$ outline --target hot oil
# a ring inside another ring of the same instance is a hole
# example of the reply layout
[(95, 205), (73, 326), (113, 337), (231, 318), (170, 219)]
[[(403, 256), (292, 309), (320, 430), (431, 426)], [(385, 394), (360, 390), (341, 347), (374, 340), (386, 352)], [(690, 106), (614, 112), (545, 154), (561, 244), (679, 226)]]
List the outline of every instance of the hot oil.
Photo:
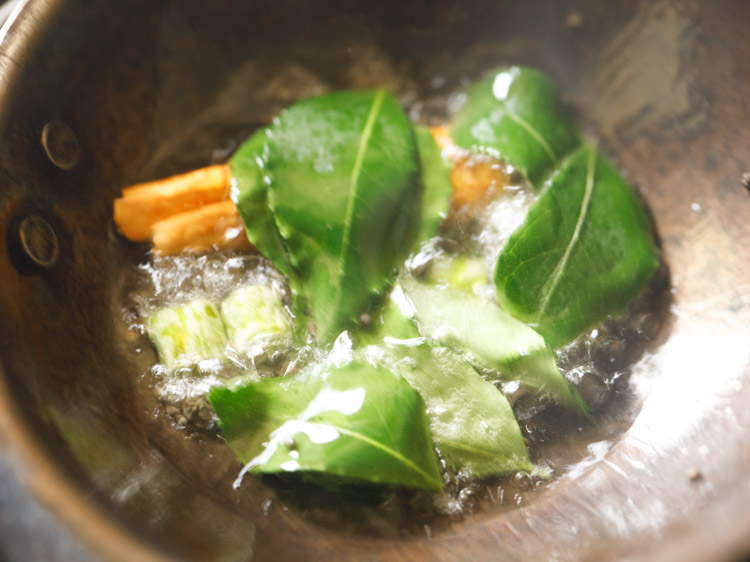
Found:
[[(446, 489), (442, 494), (428, 496), (416, 493), (409, 505), (431, 521), (427, 524), (434, 530), (468, 515), (490, 514), (520, 507), (534, 502), (559, 479), (578, 475), (595, 460), (601, 460), (631, 423), (637, 413), (637, 406), (627, 384), (631, 370), (646, 352), (659, 342), (667, 326), (671, 298), (668, 269), (663, 263), (647, 287), (618, 317), (612, 317), (556, 352), (558, 366), (569, 382), (577, 388), (592, 411), (593, 420), (586, 420), (577, 414), (529, 394), (516, 382), (497, 384), (511, 401), (533, 462), (550, 471), (551, 479), (533, 478), (525, 474), (480, 481), (445, 469)], [(538, 196), (509, 165), (506, 169), (508, 183), (478, 208), (456, 208), (444, 225), (444, 238), (431, 241), (406, 263), (416, 277), (428, 276), (430, 264), (458, 255), (474, 256), (484, 262), (487, 272), (486, 285), (474, 285), (472, 291), (497, 305), (492, 275), (499, 254), (513, 233), (521, 224)]]
[[(668, 275), (664, 266), (641, 297), (631, 304), (620, 318), (610, 320), (558, 351), (558, 366), (593, 408), (594, 424), (551, 404), (542, 403), (509, 384), (502, 388), (511, 400), (533, 461), (549, 469), (552, 478), (543, 481), (522, 475), (478, 481), (445, 468), (446, 491), (438, 494), (400, 490), (390, 492), (366, 487), (322, 487), (295, 476), (262, 477), (273, 494), (267, 498), (247, 497), (224, 486), (217, 492), (233, 505), (241, 498), (240, 509), (254, 514), (262, 501), (264, 512), (278, 503), (296, 509), (314, 524), (338, 529), (344, 533), (384, 536), (413, 536), (436, 532), (470, 515), (481, 516), (522, 507), (542, 498), (545, 490), (589, 461), (593, 450), (606, 449), (618, 440), (638, 412), (627, 385), (630, 369), (662, 332), (669, 302)], [(288, 352), (284, 358), (247, 357), (230, 350), (221, 360), (204, 362), (194, 368), (171, 371), (156, 363), (139, 375), (161, 408), (155, 415), (167, 419), (172, 431), (190, 435), (186, 447), (197, 459), (204, 444), (210, 442), (214, 456), (205, 459), (204, 471), (228, 471), (212, 478), (231, 482), (241, 469), (220, 437), (204, 393), (212, 386), (237, 376), (284, 376), (317, 357), (315, 349), (310, 348)], [(135, 255), (125, 277), (121, 309), (123, 321), (134, 331), (144, 333), (144, 319), (158, 307), (185, 302), (197, 297), (220, 300), (239, 284), (268, 284), (288, 299), (288, 289), (281, 275), (261, 256), (251, 254), (217, 253), (191, 256), (157, 257), (146, 254)], [(411, 262), (425, 264), (440, 256), (467, 253), (482, 259), (490, 276), (497, 257), (510, 235), (523, 221), (536, 196), (511, 169), (505, 170), (509, 183), (477, 208), (454, 210), (439, 241), (425, 247)], [(411, 117), (432, 125), (459, 105), (461, 94), (449, 93), (422, 98), (394, 71), (391, 80)], [(286, 75), (303, 76), (306, 89), (318, 94), (330, 87), (312, 71), (295, 65), (275, 71), (281, 81)], [(214, 151), (215, 158), (222, 161), (240, 141), (237, 126), (231, 126), (221, 145), (229, 148)], [(483, 296), (494, 299), (489, 276)], [(367, 83), (367, 73), (353, 70), (352, 75)], [(154, 168), (170, 167), (164, 162), (152, 161)]]
[[(123, 314), (131, 329), (147, 336), (146, 322), (149, 316), (161, 308), (183, 304), (198, 299), (219, 303), (237, 288), (252, 285), (267, 285), (289, 306), (290, 297), (285, 280), (267, 259), (257, 254), (245, 254), (225, 251), (198, 255), (149, 256), (129, 272), (125, 284)], [(255, 380), (268, 376), (288, 374), (301, 350), (291, 350), (291, 341), (276, 341), (262, 348), (236, 349), (229, 344), (220, 356), (205, 359), (193, 365), (169, 368), (157, 361), (144, 376), (153, 382), (152, 386), (166, 413), (179, 428), (197, 431), (215, 428), (215, 416), (205, 397), (210, 388), (238, 377)]]

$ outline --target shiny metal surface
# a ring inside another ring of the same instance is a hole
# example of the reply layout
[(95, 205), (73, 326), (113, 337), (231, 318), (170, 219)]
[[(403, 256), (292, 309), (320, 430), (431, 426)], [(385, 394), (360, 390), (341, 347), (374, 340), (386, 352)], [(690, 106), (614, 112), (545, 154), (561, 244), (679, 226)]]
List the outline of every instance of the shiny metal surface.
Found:
[[(750, 195), (740, 180), (750, 168), (750, 105), (747, 101), (750, 4), (728, 0), (712, 3), (669, 0), (646, 2), (455, 2), (287, 4), (218, 1), (195, 7), (180, 3), (32, 0), (7, 32), (0, 53), (0, 232), (24, 211), (42, 211), (60, 219), (60, 261), (48, 273), (31, 278), (20, 276), (3, 247), (0, 257), (0, 418), (4, 444), (35, 494), (105, 560), (143, 560), (167, 556), (204, 560), (345, 560), (738, 560), (750, 552), (750, 330)], [(247, 132), (294, 99), (322, 88), (384, 84), (405, 95), (412, 91), (426, 102), (411, 107), (421, 117), (443, 113), (452, 93), (483, 72), (507, 61), (538, 65), (553, 77), (580, 122), (598, 138), (650, 204), (670, 270), (673, 293), (666, 332), (633, 371), (624, 425), (604, 426), (596, 443), (570, 442), (564, 474), (517, 507), (477, 514), (419, 535), (381, 537), (322, 525), (289, 507), (272, 489), (255, 480), (236, 494), (230, 488), (238, 466), (221, 445), (181, 434), (152, 414), (155, 404), (138, 377), (141, 365), (126, 352), (116, 310), (123, 249), (109, 237), (110, 202), (122, 185), (221, 159)], [(49, 163), (38, 141), (44, 124), (56, 118), (69, 124), (77, 135), (82, 155), (75, 170), (62, 170)]]

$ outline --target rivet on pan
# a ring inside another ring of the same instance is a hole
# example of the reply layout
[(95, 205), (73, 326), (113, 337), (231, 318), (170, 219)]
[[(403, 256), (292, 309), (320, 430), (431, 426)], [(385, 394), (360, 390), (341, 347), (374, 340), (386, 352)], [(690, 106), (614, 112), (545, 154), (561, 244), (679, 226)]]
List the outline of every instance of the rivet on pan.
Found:
[(65, 123), (59, 120), (53, 120), (45, 124), (42, 131), (41, 142), (48, 157), (54, 165), (61, 169), (68, 171), (73, 169), (78, 164), (80, 153), (80, 147), (77, 137), (70, 127)]
[(57, 236), (53, 229), (47, 221), (38, 215), (30, 215), (22, 219), (18, 227), (18, 239), (21, 249), (26, 257), (39, 267), (48, 269), (54, 266), (59, 257), (59, 245)]
[(568, 13), (565, 20), (566, 25), (571, 28), (579, 28), (584, 24), (583, 16), (579, 12), (573, 11)]

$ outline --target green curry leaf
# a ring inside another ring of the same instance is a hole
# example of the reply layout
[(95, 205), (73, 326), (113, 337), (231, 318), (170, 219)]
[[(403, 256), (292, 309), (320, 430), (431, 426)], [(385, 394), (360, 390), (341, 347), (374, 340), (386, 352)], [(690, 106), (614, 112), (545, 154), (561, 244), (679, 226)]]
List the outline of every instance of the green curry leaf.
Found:
[(575, 388), (571, 387), (556, 365), (554, 353), (538, 333), (494, 304), (468, 291), (464, 291), (448, 286), (420, 283), (412, 279), (402, 280), (401, 285), (413, 308), (414, 316), (421, 334), (466, 356), (476, 367), (484, 372), (489, 369), (492, 377), (508, 381), (515, 380), (538, 394), (584, 414), (588, 413), (588, 408)]
[(276, 266), (291, 282), (295, 279), (296, 273), (291, 265), (284, 242), (268, 204), (268, 187), (264, 175), (264, 159), (266, 151), (266, 129), (261, 129), (244, 142), (229, 162), (232, 175), (231, 197), (243, 220), (248, 238), (264, 256), (273, 262)]
[(247, 140), (230, 163), (234, 177), (232, 193), (252, 242), (289, 278), (298, 313), (310, 311), (322, 346), (357, 324), (360, 314), (381, 300), (372, 329), (352, 333), (363, 352), (347, 365), (316, 365), (295, 376), (250, 383), (240, 388), (214, 388), (209, 396), (230, 446), (251, 472), (308, 471), (385, 484), (440, 490), (442, 483), (432, 438), (450, 466), (483, 477), (517, 471), (534, 471), (508, 400), (491, 382), (514, 381), (587, 416), (589, 408), (559, 370), (551, 346), (561, 346), (623, 307), (640, 291), (659, 263), (649, 222), (639, 200), (611, 164), (583, 141), (568, 119), (552, 83), (537, 70), (510, 66), (473, 86), (451, 129), (457, 145), (489, 154), (515, 166), (541, 195), (501, 252), (493, 275), (499, 305), (473, 293), (487, 274), (469, 262), (452, 261), (445, 277), (426, 284), (404, 275), (385, 302), (397, 269), (415, 243), (434, 237), (447, 213), (451, 191), (450, 170), (428, 129), (412, 126), (395, 100), (384, 92), (340, 92), (302, 101), (282, 112), (270, 126)]
[(498, 300), (504, 308), (518, 318), (533, 325), (552, 346), (561, 346), (612, 314), (620, 312), (631, 299), (637, 295), (658, 266), (658, 252), (654, 245), (650, 224), (640, 201), (613, 166), (591, 146), (585, 145), (573, 153), (549, 182), (539, 199), (531, 209), (524, 224), (513, 235), (499, 256), (495, 276)]
[(518, 381), (523, 388), (531, 390), (538, 396), (542, 396), (577, 412), (586, 419), (592, 420), (591, 410), (576, 388), (570, 385), (561, 372), (556, 362), (556, 356), (552, 349), (548, 348), (531, 355), (521, 357), (511, 362), (498, 371), (484, 371), (483, 373), (488, 380)]
[(455, 469), (481, 478), (521, 471), (541, 473), (530, 461), (519, 427), (507, 398), (492, 384), (484, 380), (473, 367), (457, 354), (420, 336), (414, 321), (409, 315), (411, 304), (398, 284), (376, 318), (372, 329), (359, 334), (360, 343), (369, 345), (362, 353), (377, 362), (383, 362), (406, 379), (421, 395), (425, 403), (433, 438), (444, 459)]
[(420, 242), (433, 237), (437, 234), (441, 222), (447, 217), (452, 193), (452, 186), (450, 178), (452, 164), (444, 159), (441, 150), (429, 129), (422, 126), (415, 126), (414, 130), (419, 154), (423, 187), (419, 225), (417, 231), (416, 241)]
[(287, 256), (279, 256), (278, 245), (270, 245), (275, 253), (267, 256), (278, 265), (288, 258), (295, 271), (299, 272), (301, 291), (308, 297), (320, 344), (329, 343), (343, 330), (355, 324), (358, 317), (392, 282), (394, 270), (404, 258), (414, 234), (413, 215), (421, 193), (419, 177), (419, 158), (411, 126), (406, 116), (395, 100), (383, 91), (369, 92), (339, 92), (302, 101), (282, 112), (266, 131), (267, 141), (263, 157), (267, 182), (267, 199)]
[(220, 419), (220, 426), (230, 446), (249, 472), (268, 473), (307, 471), (337, 475), (349, 479), (398, 486), (407, 486), (436, 491), (442, 489), (443, 484), (426, 417), (424, 404), (418, 392), (399, 376), (382, 366), (355, 359), (344, 366), (316, 366), (294, 377), (268, 379), (235, 389), (216, 387), (210, 392), (209, 399)]
[(553, 86), (540, 71), (521, 67), (510, 67), (488, 77), (469, 90), (465, 106), (456, 116), (453, 132), (455, 141), (462, 146), (491, 153), (517, 167), (537, 190), (544, 183), (544, 191), (529, 213), (524, 224), (514, 234), (499, 256), (495, 276), (498, 300), (507, 311), (538, 329), (552, 347), (565, 344), (609, 315), (620, 311), (644, 286), (658, 264), (658, 257), (649, 223), (638, 199), (613, 166), (591, 146), (581, 144), (580, 137), (567, 118)]
[(406, 347), (395, 344), (390, 345), (398, 358), (391, 367), (401, 375), (415, 388), (419, 391), (426, 404), (432, 435), (442, 455), (453, 468), (482, 478), (521, 471), (532, 472), (537, 471), (529, 458), (520, 429), (508, 400), (496, 387), (482, 378), (473, 367), (449, 349), (425, 344), (415, 347)]
[(474, 85), (467, 93), (467, 99), (462, 109), (457, 113), (451, 130), (454, 142), (461, 147), (487, 152), (515, 166), (535, 188), (539, 188), (545, 179), (558, 167), (565, 156), (580, 144), (580, 138), (575, 128), (568, 119), (554, 87), (544, 74), (535, 69), (513, 66), (491, 75)]
[(476, 357), (477, 361), (493, 368), (507, 364), (520, 357), (531, 354), (546, 348), (546, 343), (540, 335), (496, 306), (470, 292), (443, 285), (423, 283), (408, 278), (401, 281), (401, 285), (409, 300), (413, 304), (414, 316), (421, 334), (441, 344), (459, 351), (467, 351)]

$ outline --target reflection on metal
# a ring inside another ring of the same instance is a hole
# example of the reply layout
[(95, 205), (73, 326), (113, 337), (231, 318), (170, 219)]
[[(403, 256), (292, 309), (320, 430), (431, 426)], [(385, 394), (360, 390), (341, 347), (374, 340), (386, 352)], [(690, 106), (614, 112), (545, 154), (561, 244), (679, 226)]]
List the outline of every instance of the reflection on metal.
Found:
[(37, 266), (46, 269), (53, 267), (57, 261), (59, 256), (59, 245), (57, 237), (54, 231), (48, 222), (38, 215), (29, 215), (20, 222), (18, 230), (18, 241), (23, 254)]
[(45, 124), (42, 131), (41, 140), (45, 152), (52, 163), (59, 168), (68, 171), (73, 169), (77, 165), (80, 155), (80, 147), (77, 137), (70, 127), (65, 123), (59, 120), (53, 120)]
[(12, 12), (16, 7), (19, 3), (19, 0), (7, 0), (0, 5), (0, 24), (4, 23), (8, 19)]

